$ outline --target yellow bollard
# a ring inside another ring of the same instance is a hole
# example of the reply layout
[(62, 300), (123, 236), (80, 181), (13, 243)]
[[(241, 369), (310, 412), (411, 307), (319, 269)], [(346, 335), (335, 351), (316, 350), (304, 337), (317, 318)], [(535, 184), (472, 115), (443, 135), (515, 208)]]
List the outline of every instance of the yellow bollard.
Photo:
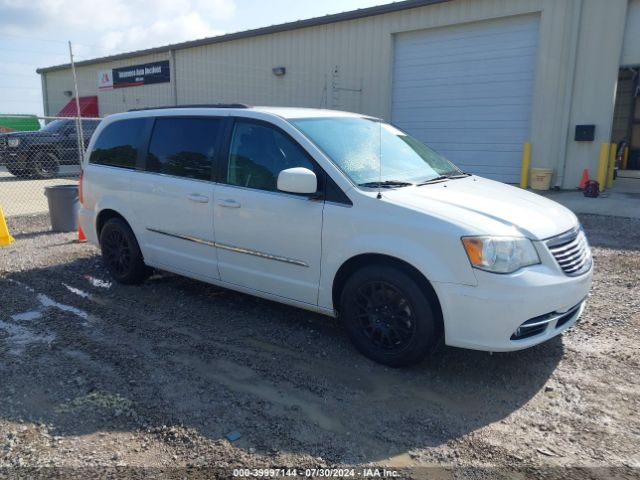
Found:
[(617, 144), (614, 143), (610, 144), (609, 157), (608, 166), (607, 179), (606, 188), (610, 188), (613, 186), (615, 166), (617, 148)]
[(530, 143), (525, 143), (523, 146), (521, 168), (521, 172), (520, 187), (524, 189), (528, 187), (529, 172), (530, 164), (531, 151), (531, 147)]
[(3, 212), (0, 206), (0, 246), (6, 246), (14, 242), (13, 237), (9, 233), (4, 216)]
[(623, 151), (622, 165), (622, 169), (626, 170), (627, 169), (629, 154), (629, 147), (627, 146), (626, 145)]
[(609, 148), (609, 144), (601, 144), (599, 158), (598, 171), (597, 182), (598, 180), (600, 190), (602, 191), (605, 189), (605, 185), (607, 173), (607, 168)]

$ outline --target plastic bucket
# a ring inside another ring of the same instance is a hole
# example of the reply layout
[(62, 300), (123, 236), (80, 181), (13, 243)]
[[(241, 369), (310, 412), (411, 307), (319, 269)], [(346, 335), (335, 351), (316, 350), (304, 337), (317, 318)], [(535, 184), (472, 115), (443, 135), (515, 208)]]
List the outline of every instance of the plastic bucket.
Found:
[(79, 193), (78, 195), (78, 185), (60, 185), (45, 187), (45, 194), (48, 200), (51, 225), (53, 231), (62, 232), (66, 232), (77, 231), (78, 227)]
[(553, 171), (552, 169), (538, 168), (532, 168), (531, 171), (531, 188), (535, 190), (549, 190), (551, 182)]

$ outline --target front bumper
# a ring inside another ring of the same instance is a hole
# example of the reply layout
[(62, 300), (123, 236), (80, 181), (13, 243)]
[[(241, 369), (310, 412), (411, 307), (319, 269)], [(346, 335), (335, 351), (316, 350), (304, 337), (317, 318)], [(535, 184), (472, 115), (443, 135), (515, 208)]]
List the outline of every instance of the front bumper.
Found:
[(22, 152), (18, 152), (7, 150), (0, 153), (0, 165), (4, 165), (13, 168), (14, 170), (18, 170), (27, 169), (29, 165), (28, 157)]
[[(593, 268), (582, 275), (574, 277), (565, 276), (558, 268), (550, 268), (544, 265), (537, 265), (509, 275), (499, 275), (477, 270), (478, 285), (474, 287), (454, 284), (433, 283), (442, 307), (445, 330), (445, 343), (451, 346), (496, 352), (521, 350), (543, 342), (561, 333), (576, 323), (581, 314), (591, 286)], [(523, 330), (517, 331), (525, 322), (536, 323), (550, 319), (544, 327), (530, 332), (535, 334), (522, 335)]]

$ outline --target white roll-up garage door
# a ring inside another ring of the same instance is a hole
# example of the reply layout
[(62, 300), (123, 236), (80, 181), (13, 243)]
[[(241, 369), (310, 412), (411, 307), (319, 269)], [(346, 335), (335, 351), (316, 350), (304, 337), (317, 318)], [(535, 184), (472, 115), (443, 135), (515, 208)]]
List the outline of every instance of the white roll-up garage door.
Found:
[(519, 182), (522, 146), (529, 138), (529, 133), (537, 54), (539, 15), (526, 15), (400, 34), (396, 34), (394, 68), (392, 122), (449, 158), (465, 171), (511, 183)]

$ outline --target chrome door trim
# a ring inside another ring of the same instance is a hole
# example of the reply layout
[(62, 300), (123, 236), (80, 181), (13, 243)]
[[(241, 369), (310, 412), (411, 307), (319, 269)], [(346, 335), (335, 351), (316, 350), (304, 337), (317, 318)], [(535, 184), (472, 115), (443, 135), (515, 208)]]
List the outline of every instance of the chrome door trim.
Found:
[(189, 241), (200, 244), (206, 245), (212, 247), (216, 247), (215, 242), (210, 241), (191, 236), (172, 233), (160, 230), (147, 227), (147, 230), (151, 232), (156, 233), (167, 236)]
[(159, 234), (192, 242), (208, 246), (222, 249), (239, 253), (251, 255), (267, 259), (304, 267), (309, 267), (309, 265), (304, 261), (258, 251), (210, 241), (187, 235), (177, 234), (147, 227), (148, 231)]
[(281, 256), (253, 250), (219, 243), (215, 241), (215, 247), (234, 252), (241, 253), (256, 256), (262, 258), (278, 261), (304, 267), (310, 267), (307, 263), (303, 261)]

